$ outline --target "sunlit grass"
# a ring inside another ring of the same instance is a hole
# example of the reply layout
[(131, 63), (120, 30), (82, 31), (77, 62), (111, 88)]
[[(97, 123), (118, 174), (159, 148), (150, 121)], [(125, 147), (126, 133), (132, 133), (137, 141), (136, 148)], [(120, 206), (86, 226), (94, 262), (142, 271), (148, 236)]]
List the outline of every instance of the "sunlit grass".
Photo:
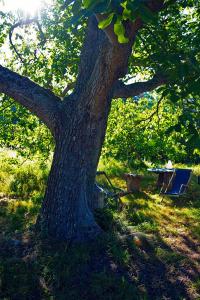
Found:
[[(168, 278), (173, 282), (177, 280), (184, 281), (187, 292), (196, 295), (199, 288), (199, 282), (196, 277), (199, 256), (198, 241), (200, 237), (200, 188), (194, 175), (187, 194), (183, 197), (177, 198), (161, 197), (155, 187), (156, 176), (144, 172), (140, 191), (121, 198), (123, 204), (121, 211), (111, 198), (109, 205), (102, 209), (95, 212), (96, 220), (104, 231), (104, 235), (93, 244), (76, 246), (69, 248), (67, 244), (61, 246), (41, 241), (32, 231), (32, 226), (35, 222), (40, 208), (45, 185), (45, 173), (36, 162), (26, 162), (20, 166), (13, 158), (3, 158), (0, 180), (9, 177), (9, 183), (0, 200), (0, 224), (1, 230), (0, 243), (10, 242), (12, 246), (12, 252), (16, 250), (13, 246), (12, 241), (17, 242), (22, 237), (27, 235), (34, 236), (34, 241), (28, 242), (35, 245), (21, 258), (16, 253), (12, 254), (14, 258), (10, 257), (10, 250), (2, 255), (2, 280), (5, 292), (4, 296), (8, 298), (15, 294), (20, 296), (30, 292), (33, 298), (42, 296), (45, 300), (53, 297), (72, 300), (87, 299), (88, 293), (92, 293), (94, 299), (102, 299), (102, 292), (104, 299), (113, 300), (119, 299), (130, 300), (130, 295), (134, 294), (136, 299), (148, 299), (147, 295), (150, 286), (155, 291), (169, 289)], [(126, 183), (122, 176), (127, 170), (120, 163), (116, 163), (113, 170), (111, 163), (108, 167), (102, 165), (102, 170), (106, 171), (114, 186), (126, 190)], [(160, 269), (165, 270), (167, 276), (160, 279), (159, 274)], [(183, 292), (178, 290), (177, 298), (184, 299)], [(69, 289), (69, 285), (77, 287), (77, 279), (79, 283), (82, 277), (82, 283), (78, 284), (78, 288)], [(11, 182), (17, 182), (17, 188), (13, 189)], [(31, 182), (27, 180), (27, 176), (35, 179)], [(7, 286), (8, 282), (12, 283), (12, 289)], [(186, 272), (193, 272), (194, 276), (190, 280), (191, 274)], [(128, 276), (123, 274), (132, 274), (130, 279)], [(141, 279), (144, 272), (146, 277)]]
[(3, 197), (3, 196), (15, 198), (17, 197), (23, 198), (27, 198), (35, 195), (39, 193), (43, 195), (45, 188), (49, 170), (49, 161), (45, 166), (40, 164), (41, 163), (37, 160), (32, 159), (32, 160), (25, 159), (21, 157), (16, 157), (16, 152), (7, 150), (8, 151), (2, 151), (1, 149), (0, 154), (0, 196)]

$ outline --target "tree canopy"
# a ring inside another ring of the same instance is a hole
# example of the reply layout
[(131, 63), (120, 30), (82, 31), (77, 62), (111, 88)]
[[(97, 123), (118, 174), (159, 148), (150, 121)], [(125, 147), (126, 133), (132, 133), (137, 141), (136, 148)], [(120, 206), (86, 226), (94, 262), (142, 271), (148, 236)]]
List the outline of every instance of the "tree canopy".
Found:
[[(1, 12), (1, 55), (4, 65), (21, 74), (27, 76), (36, 82), (53, 91), (59, 96), (67, 95), (73, 88), (78, 72), (78, 68), (83, 39), (88, 17), (95, 13), (99, 22), (99, 27), (107, 33), (110, 39), (110, 27), (115, 26), (111, 36), (120, 43), (128, 43), (126, 32), (127, 23), (136, 21), (144, 23), (136, 36), (126, 76), (118, 83), (117, 95), (112, 97), (130, 98), (135, 102), (139, 101), (134, 97), (145, 91), (150, 91), (165, 82), (157, 91), (157, 103), (161, 97), (163, 103), (170, 101), (174, 110), (182, 109), (177, 118), (176, 122), (170, 130), (180, 132), (182, 128), (188, 128), (188, 140), (193, 150), (197, 152), (200, 147), (199, 134), (199, 99), (200, 79), (199, 62), (200, 58), (199, 49), (200, 34), (199, 30), (200, 6), (199, 1), (157, 1), (156, 7), (153, 1), (138, 0), (132, 1), (88, 1), (55, 1), (34, 17), (25, 15), (21, 12), (15, 13)], [(23, 153), (33, 153), (39, 150), (48, 155), (48, 151), (52, 149), (52, 142), (49, 132), (38, 119), (8, 97), (4, 95), (1, 99), (1, 126), (0, 141), (2, 146), (6, 145), (18, 148)], [(159, 10), (163, 4), (165, 9)], [(34, 138), (30, 132), (34, 130)], [(146, 82), (133, 84), (138, 81)], [(125, 87), (124, 83), (130, 83)]]

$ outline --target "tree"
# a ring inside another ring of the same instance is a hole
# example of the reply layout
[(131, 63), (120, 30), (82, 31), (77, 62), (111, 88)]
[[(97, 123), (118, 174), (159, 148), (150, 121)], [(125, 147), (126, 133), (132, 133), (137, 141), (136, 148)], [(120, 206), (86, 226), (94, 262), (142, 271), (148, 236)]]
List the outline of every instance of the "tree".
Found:
[[(182, 110), (175, 111), (174, 106), (170, 103), (159, 103), (159, 99), (155, 93), (150, 97), (141, 97), (139, 103), (135, 103), (129, 99), (125, 102), (118, 100), (113, 102), (111, 112), (109, 116), (106, 136), (102, 152), (102, 158), (108, 158), (108, 160), (112, 157), (122, 162), (131, 169), (146, 168), (145, 161), (151, 162), (156, 165), (166, 163), (170, 158), (173, 162), (183, 162), (184, 157), (188, 156), (185, 150), (184, 140), (189, 135), (182, 131), (178, 133), (173, 131), (171, 129), (177, 124), (177, 120)], [(166, 134), (167, 129), (172, 131), (171, 134)]]
[(199, 128), (199, 120), (197, 111), (187, 105), (187, 109), (169, 101), (160, 101), (160, 95), (155, 92), (147, 93), (140, 96), (140, 100), (136, 102), (131, 99), (123, 100), (118, 99), (112, 103), (111, 111), (109, 115), (106, 136), (101, 154), (101, 158), (108, 162), (113, 158), (123, 163), (132, 170), (144, 168), (147, 168), (145, 162), (151, 162), (155, 165), (165, 164), (169, 159), (176, 163), (198, 163), (200, 158), (199, 153), (199, 138), (196, 134), (196, 128)]
[[(52, 14), (56, 16), (54, 20), (55, 30), (52, 34), (48, 18), (44, 17), (49, 34), (60, 35), (57, 52), (62, 46), (63, 32), (69, 24), (66, 18), (70, 19), (73, 11), (79, 11), (74, 17), (79, 23), (81, 32), (86, 28), (76, 79), (72, 93), (62, 98), (57, 96), (51, 91), (23, 76), (5, 67), (0, 66), (0, 91), (26, 108), (38, 117), (50, 130), (55, 142), (54, 156), (44, 199), (38, 221), (38, 227), (48, 235), (62, 240), (85, 240), (99, 234), (101, 230), (94, 220), (92, 210), (94, 206), (93, 199), (93, 193), (96, 171), (106, 130), (108, 116), (113, 98), (129, 98), (165, 85), (160, 91), (163, 97), (181, 94), (179, 86), (185, 86), (184, 93), (191, 94), (189, 80), (194, 79), (197, 87), (199, 80), (199, 70), (194, 61), (199, 61), (195, 46), (192, 55), (193, 61), (190, 60), (191, 45), (183, 45), (186, 41), (184, 35), (181, 44), (176, 46), (177, 33), (172, 25), (177, 19), (184, 24), (185, 16), (183, 12), (185, 8), (192, 9), (197, 6), (199, 12), (199, 4), (195, 1), (184, 1), (184, 6), (177, 1), (152, 0), (142, 1), (57, 1)], [(126, 85), (122, 79), (136, 74), (136, 69), (143, 72), (146, 81), (136, 82)], [(43, 77), (48, 78), (44, 85), (51, 87), (53, 64), (51, 69), (43, 58), (45, 68)], [(30, 74), (29, 68), (44, 69), (39, 58), (40, 63), (31, 62), (27, 64), (24, 72), (39, 82), (35, 74)], [(27, 20), (13, 24), (10, 30), (10, 41), (12, 42), (12, 34), (16, 27), (35, 20)], [(76, 36), (77, 29), (73, 28), (68, 35), (72, 44), (77, 42), (74, 36)], [(22, 54), (18, 52), (15, 45), (11, 43), (16, 55), (22, 63), (26, 62)], [(21, 48), (25, 55), (34, 55), (21, 42)], [(197, 26), (199, 13), (190, 34), (198, 34)], [(178, 59), (173, 57), (182, 49), (187, 46), (187, 53), (182, 53)], [(45, 42), (40, 24), (36, 22), (40, 37)], [(62, 57), (67, 55), (67, 48), (60, 52)], [(169, 41), (172, 36), (173, 40), (169, 45), (167, 27), (171, 27), (169, 31)], [(54, 63), (58, 57), (54, 46)], [(149, 23), (154, 24), (151, 29), (145, 25)], [(134, 45), (137, 58), (132, 55)], [(191, 71), (190, 76), (186, 76), (188, 67)], [(160, 41), (164, 49), (158, 50)], [(163, 56), (163, 52), (167, 49), (166, 59)], [(197, 46), (198, 35), (194, 40)], [(55, 71), (57, 81), (60, 78)], [(76, 75), (76, 67), (72, 73)], [(65, 93), (69, 90), (69, 86), (65, 89)], [(80, 36), (79, 49), (82, 40)], [(41, 42), (37, 47), (43, 47)], [(79, 55), (76, 49), (76, 57)], [(154, 35), (158, 36), (156, 41)]]

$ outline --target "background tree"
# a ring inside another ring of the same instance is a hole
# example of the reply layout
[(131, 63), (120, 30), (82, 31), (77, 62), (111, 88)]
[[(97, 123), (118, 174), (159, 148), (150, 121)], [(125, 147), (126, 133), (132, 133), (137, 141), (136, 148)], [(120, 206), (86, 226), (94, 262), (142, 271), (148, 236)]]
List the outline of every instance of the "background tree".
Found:
[[(113, 101), (111, 110), (108, 121), (106, 136), (102, 152), (102, 157), (106, 162), (113, 158), (119, 161), (132, 170), (142, 169), (146, 169), (149, 162), (155, 165), (164, 164), (170, 159), (175, 163), (199, 163), (199, 136), (196, 136), (196, 132), (199, 128), (199, 121), (196, 110), (192, 112), (188, 106), (186, 110), (181, 106), (166, 100), (160, 102), (160, 95), (155, 93), (148, 93), (134, 99), (129, 99), (125, 101), (119, 100)], [(196, 116), (190, 116), (194, 113)]]
[[(88, 1), (84, 1), (55, 1), (53, 6), (38, 18), (23, 20), (20, 15), (16, 16), (2, 14), (2, 43), (8, 33), (14, 55), (7, 60), (7, 65), (11, 68), (0, 66), (0, 91), (7, 96), (3, 98), (2, 109), (10, 109), (15, 115), (16, 105), (6, 108), (8, 97), (14, 100), (34, 114), (46, 125), (54, 138), (55, 146), (54, 156), (44, 200), (38, 222), (39, 227), (49, 235), (63, 240), (72, 239), (84, 240), (94, 236), (101, 231), (95, 222), (91, 209), (93, 205), (93, 189), (96, 171), (105, 135), (106, 127), (112, 99), (133, 97), (147, 91), (163, 86), (159, 91), (162, 99), (169, 98), (178, 105), (189, 107), (183, 99), (192, 99), (189, 104), (197, 110), (199, 86), (199, 55), (198, 51), (199, 37), (198, 27), (199, 15), (199, 1), (153, 1)], [(182, 114), (181, 123), (187, 122), (188, 114)], [(194, 125), (192, 136), (198, 136), (198, 128)], [(29, 35), (30, 31), (35, 33), (35, 37), (32, 41)], [(132, 78), (132, 83), (126, 85), (125, 80)], [(140, 73), (141, 82), (134, 82), (138, 77)], [(74, 85), (73, 93), (67, 94)], [(30, 27), (23, 29), (27, 23)], [(33, 118), (31, 114), (28, 124)], [(24, 76), (29, 76), (34, 82)]]

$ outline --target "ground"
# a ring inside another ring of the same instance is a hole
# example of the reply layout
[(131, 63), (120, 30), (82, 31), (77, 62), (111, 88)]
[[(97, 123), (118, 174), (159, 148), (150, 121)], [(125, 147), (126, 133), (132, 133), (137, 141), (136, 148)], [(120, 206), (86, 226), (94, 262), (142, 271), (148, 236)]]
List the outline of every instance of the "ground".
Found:
[[(156, 176), (145, 173), (143, 178), (141, 191), (123, 198), (123, 208), (120, 212), (114, 201), (110, 200), (109, 205), (95, 213), (96, 219), (104, 230), (104, 234), (96, 240), (85, 244), (73, 245), (46, 239), (34, 233), (34, 223), (40, 207), (42, 197), (40, 193), (27, 193), (26, 199), (21, 196), (16, 196), (17, 192), (16, 183), (12, 183), (15, 191), (8, 196), (5, 191), (1, 194), (0, 209), (0, 249), (1, 257), (0, 272), (1, 276), (0, 285), (0, 299), (10, 300), (37, 299), (98, 300), (102, 299), (106, 300), (161, 299), (200, 299), (200, 187), (197, 183), (197, 177), (193, 176), (187, 195), (178, 199), (166, 197), (162, 200), (155, 189)], [(121, 175), (122, 171), (109, 170), (109, 175), (116, 186), (124, 188), (125, 183)]]

